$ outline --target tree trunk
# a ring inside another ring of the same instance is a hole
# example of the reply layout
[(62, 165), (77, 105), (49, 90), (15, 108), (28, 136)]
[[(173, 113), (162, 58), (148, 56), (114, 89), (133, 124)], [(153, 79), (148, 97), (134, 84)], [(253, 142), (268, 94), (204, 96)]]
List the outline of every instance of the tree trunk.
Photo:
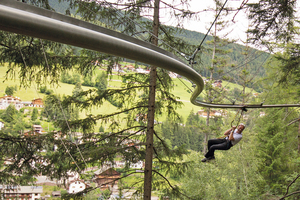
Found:
[[(145, 160), (144, 181), (144, 200), (149, 200), (151, 199), (152, 177), (152, 170), (153, 148), (153, 140), (154, 126), (155, 106), (155, 102), (156, 82), (156, 78), (157, 74), (155, 66), (151, 66), (150, 77), (150, 89), (149, 93), (148, 114), (147, 134), (146, 137), (146, 155)], [(154, 11), (153, 30), (153, 34), (157, 37), (152, 37), (152, 43), (157, 46), (158, 45), (158, 41), (159, 17), (159, 4), (160, 0), (155, 0), (154, 5)]]
[(298, 131), (298, 154), (300, 154), (300, 119), (299, 121), (299, 125), (298, 128), (299, 126)]

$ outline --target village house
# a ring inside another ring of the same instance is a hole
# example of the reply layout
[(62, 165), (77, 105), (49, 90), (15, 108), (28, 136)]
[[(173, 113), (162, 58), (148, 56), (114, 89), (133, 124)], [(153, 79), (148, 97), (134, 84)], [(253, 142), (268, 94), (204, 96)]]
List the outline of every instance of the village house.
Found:
[(109, 166), (105, 166), (100, 169), (94, 172), (95, 176), (95, 177), (94, 181), (97, 183), (97, 187), (98, 187), (103, 190), (111, 188), (116, 184), (118, 183), (118, 179), (120, 178), (120, 173), (116, 171), (112, 168), (107, 167)]
[(41, 199), (41, 195), (43, 192), (43, 187), (41, 186), (6, 186), (0, 185), (0, 192), (2, 195), (3, 199), (9, 199), (28, 200), (36, 200)]
[(42, 126), (40, 125), (33, 125), (33, 131), (38, 133), (41, 134), (43, 130)]
[(7, 107), (11, 104), (13, 104), (17, 110), (19, 110), (24, 107), (33, 107), (42, 108), (43, 106), (43, 102), (41, 98), (34, 99), (31, 101), (21, 101), (21, 99), (17, 97), (15, 97), (8, 95), (4, 95), (6, 96), (0, 97), (0, 109), (7, 109)]
[(42, 134), (43, 129), (41, 125), (33, 125), (32, 128), (33, 129), (25, 132), (24, 131), (24, 136), (38, 136)]
[(117, 63), (116, 62), (113, 66), (112, 70), (116, 72), (120, 72), (118, 73), (122, 72), (123, 73), (124, 72), (122, 68), (122, 65)]
[(137, 74), (138, 73), (148, 74), (151, 72), (149, 70), (145, 70), (145, 69), (139, 67), (139, 68), (136, 69)]
[(36, 98), (38, 99), (33, 99), (32, 101), (32, 105), (31, 103), (32, 107), (43, 107), (43, 102), (41, 98)]
[(78, 180), (71, 181), (69, 184), (68, 193), (70, 194), (74, 194), (80, 192), (84, 190), (88, 187), (86, 183), (82, 180), (76, 179)]
[(135, 70), (135, 66), (131, 65), (127, 65), (123, 68), (125, 69), (133, 71)]
[(63, 185), (65, 184), (69, 185), (73, 182), (80, 179), (79, 173), (70, 171), (68, 171), (67, 174), (67, 178), (63, 178), (59, 180), (58, 180), (55, 182), (59, 185)]
[(20, 110), (23, 106), (22, 102), (20, 98), (11, 96), (10, 95), (6, 95), (2, 97), (0, 97), (0, 109), (5, 109), (11, 104), (13, 104), (17, 110)]
[(216, 87), (217, 87), (221, 88), (222, 86), (222, 80), (216, 80), (215, 82), (214, 80), (213, 86)]

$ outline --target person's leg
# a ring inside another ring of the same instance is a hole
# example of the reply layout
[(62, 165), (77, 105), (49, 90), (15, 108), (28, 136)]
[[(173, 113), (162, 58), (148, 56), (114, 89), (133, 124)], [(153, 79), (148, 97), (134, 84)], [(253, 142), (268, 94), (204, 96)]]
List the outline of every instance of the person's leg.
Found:
[[(214, 158), (214, 151), (217, 150), (227, 150), (231, 148), (231, 147), (232, 146), (227, 143), (231, 141), (227, 141), (226, 139), (219, 139), (219, 141), (215, 141), (215, 143), (211, 145), (210, 146), (207, 153), (206, 153), (205, 157), (208, 158)], [(224, 141), (221, 141), (222, 140)]]
[(227, 141), (225, 138), (221, 138), (223, 139), (212, 139), (208, 140), (208, 144), (207, 147), (208, 145), (208, 150), (209, 150), (211, 146), (216, 144), (220, 144)]

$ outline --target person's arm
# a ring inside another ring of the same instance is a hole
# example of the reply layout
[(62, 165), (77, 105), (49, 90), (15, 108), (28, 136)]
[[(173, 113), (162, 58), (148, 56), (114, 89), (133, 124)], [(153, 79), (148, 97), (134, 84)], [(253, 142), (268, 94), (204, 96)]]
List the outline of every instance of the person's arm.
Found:
[(233, 141), (235, 140), (233, 136), (234, 130), (234, 128), (232, 132), (231, 130), (228, 140)]
[(224, 131), (226, 132), (223, 134), (228, 136), (231, 132), (235, 130), (236, 126), (231, 127), (233, 128), (226, 130), (228, 131)]

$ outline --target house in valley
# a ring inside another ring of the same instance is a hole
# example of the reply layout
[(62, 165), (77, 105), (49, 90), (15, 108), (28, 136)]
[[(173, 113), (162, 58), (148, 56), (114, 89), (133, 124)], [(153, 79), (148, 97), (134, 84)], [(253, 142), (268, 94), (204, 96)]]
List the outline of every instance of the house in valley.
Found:
[(76, 179), (78, 180), (71, 181), (69, 184), (68, 193), (70, 194), (74, 194), (80, 192), (84, 190), (89, 186), (82, 180)]
[(20, 98), (11, 96), (10, 95), (6, 95), (2, 97), (0, 97), (0, 109), (5, 109), (11, 104), (13, 104), (17, 110), (20, 110), (23, 106), (22, 102)]
[(29, 200), (34, 200), (41, 199), (41, 195), (43, 192), (43, 187), (41, 186), (16, 186), (4, 185), (0, 185), (0, 192), (4, 200), (5, 199), (10, 199)]
[(94, 181), (97, 183), (97, 187), (98, 187), (103, 190), (108, 189), (113, 187), (113, 185), (117, 184), (121, 174), (113, 169), (113, 168), (104, 167), (94, 172), (95, 176), (95, 177)]
[(42, 108), (44, 106), (41, 98), (34, 99), (31, 101), (22, 101), (20, 98), (11, 96), (10, 95), (6, 95), (2, 97), (0, 97), (0, 110), (8, 109), (7, 108), (10, 104), (14, 105), (17, 110), (19, 110), (24, 107), (31, 107)]

